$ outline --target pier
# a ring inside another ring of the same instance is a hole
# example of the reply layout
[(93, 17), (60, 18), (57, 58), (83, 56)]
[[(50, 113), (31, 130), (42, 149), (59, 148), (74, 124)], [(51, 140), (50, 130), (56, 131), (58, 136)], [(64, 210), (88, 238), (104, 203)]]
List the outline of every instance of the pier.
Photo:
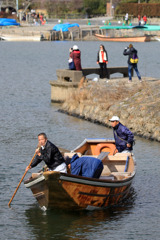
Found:
[[(79, 71), (66, 69), (58, 69), (56, 72), (57, 76), (57, 80), (55, 81), (50, 81), (51, 89), (51, 101), (54, 102), (64, 102), (74, 88), (77, 89), (81, 81), (85, 81), (83, 80), (87, 78), (86, 77), (92, 74), (95, 74), (100, 75), (100, 68), (84, 68), (83, 71)], [(111, 75), (117, 73), (121, 73), (123, 77), (128, 77), (128, 67), (111, 67), (107, 68), (108, 75), (107, 73), (107, 75), (109, 80)], [(133, 68), (132, 70), (132, 77), (133, 75)]]

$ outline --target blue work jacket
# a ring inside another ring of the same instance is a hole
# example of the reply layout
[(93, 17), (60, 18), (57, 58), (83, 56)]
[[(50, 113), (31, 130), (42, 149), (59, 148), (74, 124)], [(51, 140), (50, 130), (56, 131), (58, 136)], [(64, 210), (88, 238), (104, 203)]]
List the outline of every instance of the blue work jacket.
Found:
[(86, 177), (94, 177), (94, 175), (97, 169), (100, 168), (103, 170), (103, 165), (101, 160), (96, 158), (87, 156), (83, 157), (79, 157), (76, 153), (72, 158), (70, 163), (71, 165), (71, 174), (76, 175), (78, 175)]
[[(134, 136), (132, 132), (125, 126), (120, 123), (114, 127), (113, 130), (115, 141), (116, 147), (119, 153), (120, 152), (121, 152), (125, 150), (129, 150), (129, 151), (133, 150), (132, 145), (133, 147), (134, 137)], [(130, 143), (131, 145), (131, 147), (127, 147), (127, 143)]]

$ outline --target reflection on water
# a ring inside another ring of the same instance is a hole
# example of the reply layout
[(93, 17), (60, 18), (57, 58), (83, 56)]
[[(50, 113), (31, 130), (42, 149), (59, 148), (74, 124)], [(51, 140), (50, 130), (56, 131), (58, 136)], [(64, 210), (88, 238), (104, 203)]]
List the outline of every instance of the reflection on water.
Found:
[(28, 224), (28, 230), (31, 235), (35, 236), (35, 239), (39, 240), (44, 239), (89, 239), (90, 235), (95, 234), (99, 232), (104, 235), (103, 231), (106, 231), (112, 225), (119, 224), (117, 223), (123, 219), (125, 215), (130, 214), (135, 203), (136, 195), (133, 187), (129, 196), (121, 205), (116, 207), (103, 210), (102, 209), (90, 211), (86, 210), (75, 211), (59, 210), (48, 210), (44, 212), (39, 208), (35, 205), (25, 211), (26, 220)]

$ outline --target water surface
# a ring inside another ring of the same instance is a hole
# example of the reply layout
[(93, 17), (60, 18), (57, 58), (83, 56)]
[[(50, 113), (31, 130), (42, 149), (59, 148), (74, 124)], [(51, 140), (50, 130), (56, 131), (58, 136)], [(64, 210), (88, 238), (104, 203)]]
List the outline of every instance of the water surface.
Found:
[[(32, 159), (37, 143), (37, 137), (38, 133), (43, 131), (47, 134), (49, 139), (59, 146), (69, 149), (73, 149), (87, 137), (93, 137), (112, 138), (113, 134), (111, 129), (72, 117), (58, 112), (58, 105), (51, 104), (50, 99), (50, 89), (49, 80), (56, 80), (56, 69), (60, 69), (67, 68), (68, 50), (73, 44), (77, 44), (82, 52), (82, 67), (96, 67), (96, 57), (100, 42), (51, 42), (29, 43), (0, 42), (0, 53), (1, 57), (0, 64), (0, 85), (1, 89), (0, 100), (0, 170), (1, 168), (0, 177), (0, 233), (1, 239), (12, 240), (75, 239), (97, 240), (102, 239), (124, 239), (128, 240), (135, 239), (148, 240), (152, 239), (157, 240), (160, 238), (160, 213), (159, 202), (160, 196), (159, 187), (160, 177), (159, 173), (160, 167), (159, 155), (160, 157), (159, 143), (150, 141), (136, 137), (137, 141), (134, 150), (137, 163), (137, 173), (134, 182), (130, 198), (121, 206), (108, 210), (84, 211), (76, 212), (55, 210), (44, 212), (39, 208), (29, 189), (26, 189), (22, 183), (12, 203), (11, 208), (7, 205), (15, 190), (23, 174), (26, 167)], [(137, 43), (133, 45), (138, 49), (140, 61), (138, 65), (142, 76), (159, 77), (159, 42), (150, 42), (148, 43)], [(104, 43), (109, 55), (109, 66), (126, 66), (127, 58), (122, 55), (123, 49), (129, 43)], [(38, 166), (33, 171), (38, 171), (42, 166)], [(31, 174), (27, 173), (27, 177)]]

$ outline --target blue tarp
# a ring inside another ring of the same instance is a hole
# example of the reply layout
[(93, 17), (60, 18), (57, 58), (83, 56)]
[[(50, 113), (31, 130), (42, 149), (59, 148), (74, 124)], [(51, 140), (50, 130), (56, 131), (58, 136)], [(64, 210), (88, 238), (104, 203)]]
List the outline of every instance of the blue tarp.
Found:
[(68, 28), (77, 26), (78, 28), (79, 26), (79, 24), (75, 23), (72, 24), (66, 23), (62, 24), (58, 24), (53, 27), (53, 30), (58, 31), (62, 30), (63, 32), (68, 31)]
[(0, 26), (4, 26), (15, 25), (17, 26), (21, 24), (17, 23), (15, 19), (4, 18), (0, 18)]

